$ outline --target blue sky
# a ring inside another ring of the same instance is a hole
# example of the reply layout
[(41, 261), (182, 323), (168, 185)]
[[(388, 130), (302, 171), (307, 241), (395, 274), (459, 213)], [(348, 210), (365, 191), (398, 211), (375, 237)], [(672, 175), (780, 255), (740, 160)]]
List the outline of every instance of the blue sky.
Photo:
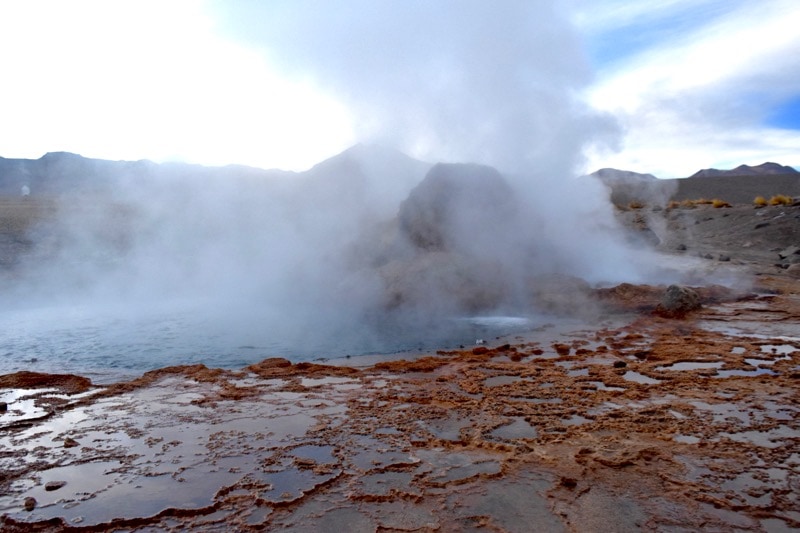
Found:
[(608, 166), (672, 177), (686, 176), (706, 167), (728, 168), (771, 161), (800, 167), (800, 2), (793, 0), (540, 0), (532, 2), (463, 0), (421, 1), (223, 0), (117, 1), (92, 0), (0, 2), (0, 64), (6, 73), (0, 92), (0, 156), (37, 158), (48, 151), (64, 150), (110, 159), (182, 160), (215, 165), (235, 163), (302, 170), (360, 141), (379, 142), (429, 160), (474, 160), (516, 170), (534, 169), (550, 172), (580, 172)]

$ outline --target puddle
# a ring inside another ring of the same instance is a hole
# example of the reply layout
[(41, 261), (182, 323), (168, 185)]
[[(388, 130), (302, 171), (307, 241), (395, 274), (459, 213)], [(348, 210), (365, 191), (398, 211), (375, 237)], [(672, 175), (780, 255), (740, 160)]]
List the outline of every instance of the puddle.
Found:
[(782, 440), (787, 439), (796, 439), (800, 438), (800, 430), (783, 426), (766, 431), (749, 431), (733, 433), (720, 433), (720, 437), (727, 438), (736, 442), (752, 444), (762, 447), (769, 448), (776, 448), (788, 445)]
[(345, 385), (356, 386), (352, 388), (357, 388), (361, 385), (358, 380), (351, 378), (339, 377), (309, 378), (301, 378), (301, 385), (309, 388), (318, 387), (326, 385)]
[(625, 380), (642, 384), (650, 385), (651, 384), (657, 384), (661, 383), (661, 380), (654, 379), (646, 376), (634, 371), (628, 371), (622, 376)]
[(413, 484), (415, 476), (415, 474), (410, 472), (398, 472), (388, 471), (365, 475), (359, 478), (356, 488), (356, 493), (361, 496), (380, 497), (385, 497), (391, 495), (401, 495), (405, 497), (421, 497), (422, 491)]
[(571, 370), (567, 372), (567, 376), (572, 377), (588, 376), (589, 374), (589, 369), (587, 368), (582, 368), (584, 369), (572, 370)]
[(568, 426), (574, 426), (581, 425), (587, 423), (592, 422), (592, 420), (582, 416), (578, 415), (572, 415), (570, 418), (561, 420), (561, 423)]
[(602, 381), (589, 381), (585, 382), (582, 382), (591, 385), (598, 391), (625, 391), (626, 389), (622, 387), (608, 386)]
[(697, 409), (712, 412), (714, 423), (724, 423), (732, 421), (737, 421), (742, 424), (749, 425), (751, 420), (749, 412), (742, 410), (740, 405), (733, 403), (725, 403), (711, 404), (700, 401), (692, 401), (688, 403)]
[(741, 377), (752, 377), (766, 375), (776, 375), (776, 372), (770, 369), (758, 367), (753, 370), (742, 370), (738, 369), (732, 370), (718, 370), (714, 377), (718, 378)]
[(419, 421), (418, 424), (423, 428), (430, 432), (435, 438), (447, 441), (458, 442), (462, 441), (461, 432), (462, 429), (473, 425), (473, 421), (469, 418), (463, 418), (454, 413), (448, 419), (439, 419), (428, 422)]
[(715, 369), (721, 368), (724, 364), (724, 362), (721, 361), (717, 362), (680, 362), (669, 365), (656, 367), (655, 370), (660, 371), (685, 371), (692, 370)]
[(776, 359), (766, 360), (768, 359), (745, 358), (744, 361), (748, 364), (752, 366), (770, 366), (780, 361), (790, 359), (789, 355), (784, 357), (781, 357)]
[(519, 382), (525, 379), (518, 376), (505, 375), (501, 375), (497, 376), (490, 377), (484, 380), (484, 386), (488, 387), (492, 387), (511, 384)]
[(478, 452), (460, 452), (429, 450), (417, 450), (416, 455), (434, 468), (427, 478), (431, 484), (443, 485), (454, 482), (459, 482), (482, 475), (495, 475), (501, 473), (501, 463), (489, 455)]
[(333, 455), (334, 449), (332, 446), (320, 445), (304, 445), (295, 448), (288, 452), (289, 455), (302, 459), (310, 460), (318, 464), (325, 464), (338, 463), (338, 461)]
[(770, 344), (760, 346), (762, 352), (768, 354), (781, 355), (786, 356), (790, 355), (799, 349), (789, 344), (776, 345)]
[(537, 437), (538, 433), (535, 427), (531, 426), (523, 417), (516, 417), (511, 423), (498, 427), (490, 432), (490, 437), (494, 439), (505, 440), (528, 439), (533, 439)]
[(285, 503), (297, 500), (307, 493), (338, 475), (338, 472), (324, 475), (317, 475), (312, 470), (289, 468), (285, 470), (266, 473), (260, 476), (259, 481), (268, 484), (271, 488), (262, 492), (261, 497), (270, 503), (275, 504)]

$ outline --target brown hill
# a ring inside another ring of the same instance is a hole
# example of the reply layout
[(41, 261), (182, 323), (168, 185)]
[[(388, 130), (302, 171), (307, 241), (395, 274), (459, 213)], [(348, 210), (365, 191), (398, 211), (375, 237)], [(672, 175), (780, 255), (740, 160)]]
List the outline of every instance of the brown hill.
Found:
[(798, 171), (792, 167), (771, 162), (766, 162), (760, 165), (752, 166), (743, 164), (733, 169), (727, 170), (721, 170), (713, 168), (703, 169), (690, 176), (690, 178), (726, 176), (743, 176), (766, 175), (798, 174)]

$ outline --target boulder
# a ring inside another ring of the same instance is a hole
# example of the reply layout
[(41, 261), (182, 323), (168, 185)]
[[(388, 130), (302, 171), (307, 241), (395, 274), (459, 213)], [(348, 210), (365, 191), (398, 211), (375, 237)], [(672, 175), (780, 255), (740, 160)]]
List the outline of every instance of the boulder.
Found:
[(656, 308), (656, 313), (662, 316), (672, 318), (681, 318), (690, 312), (697, 310), (701, 307), (700, 295), (693, 289), (689, 287), (678, 285), (670, 285), (666, 290), (662, 298), (660, 303)]
[(419, 185), (412, 190), (407, 199), (402, 202), (398, 215), (400, 229), (416, 248), (427, 251), (478, 251), (481, 245), (491, 244), (501, 238), (516, 210), (513, 191), (510, 186), (497, 170), (487, 166), (472, 164), (439, 164), (434, 166)]

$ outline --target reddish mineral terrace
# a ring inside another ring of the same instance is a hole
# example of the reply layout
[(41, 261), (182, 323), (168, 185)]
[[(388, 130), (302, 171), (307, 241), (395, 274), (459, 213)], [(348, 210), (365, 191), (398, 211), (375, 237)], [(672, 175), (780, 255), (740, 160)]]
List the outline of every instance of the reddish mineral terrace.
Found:
[(358, 368), (353, 361), (324, 365), (270, 359), (237, 372), (198, 366), (159, 369), (127, 383), (97, 388), (83, 378), (23, 373), (0, 377), (0, 400), (7, 405), (0, 418), (0, 526), (5, 531), (239, 531), (271, 529), (298, 531), (552, 531), (715, 530), (787, 531), (800, 526), (800, 280), (763, 276), (753, 296), (725, 299), (717, 289), (704, 291), (705, 307), (681, 319), (654, 315), (647, 299), (664, 288), (626, 286), (600, 294), (602, 300), (637, 312), (617, 315), (600, 325), (573, 329), (551, 326), (477, 348)]

